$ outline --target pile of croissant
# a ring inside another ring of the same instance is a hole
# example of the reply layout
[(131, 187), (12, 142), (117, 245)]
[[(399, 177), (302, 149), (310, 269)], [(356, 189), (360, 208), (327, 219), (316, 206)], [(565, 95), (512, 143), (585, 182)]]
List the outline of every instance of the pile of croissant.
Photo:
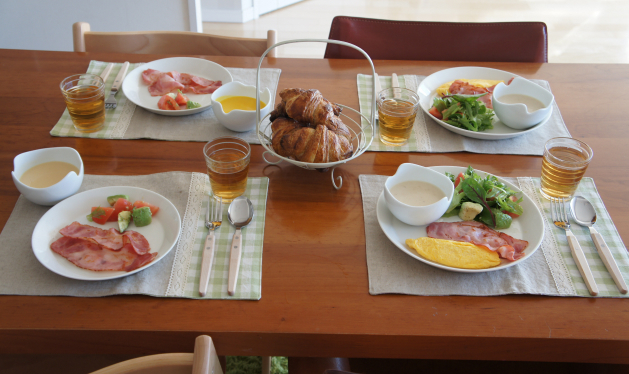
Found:
[(350, 131), (340, 118), (341, 107), (326, 100), (317, 89), (306, 90), (298, 88), (291, 88), (280, 91), (281, 101), (271, 113), (270, 117), (272, 132), (272, 147), (277, 154), (299, 161), (313, 163), (323, 163), (339, 161), (349, 158), (353, 153)]

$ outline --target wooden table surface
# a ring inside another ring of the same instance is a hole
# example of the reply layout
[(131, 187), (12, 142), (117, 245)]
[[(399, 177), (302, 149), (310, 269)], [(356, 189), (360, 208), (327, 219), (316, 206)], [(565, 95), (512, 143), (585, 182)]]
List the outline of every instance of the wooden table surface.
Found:
[[(338, 192), (332, 187), (329, 174), (305, 170), (285, 163), (269, 167), (262, 159), (262, 146), (253, 146), (250, 176), (270, 177), (266, 222), (261, 301), (171, 299), (142, 296), (117, 296), (97, 298), (0, 296), (0, 353), (148, 353), (189, 351), (194, 337), (201, 333), (212, 335), (220, 355), (324, 356), (629, 363), (629, 300), (518, 295), (494, 297), (369, 295), (365, 250), (364, 221), (358, 178), (360, 174), (392, 175), (400, 163), (409, 162), (425, 165), (470, 166), (505, 177), (539, 176), (542, 157), (459, 153), (436, 154), (368, 152), (337, 169), (345, 182)], [(76, 148), (83, 157), (86, 173), (132, 175), (176, 170), (205, 172), (201, 142), (173, 142), (146, 140), (102, 140), (50, 137), (49, 132), (65, 108), (58, 85), (65, 76), (86, 71), (89, 60), (146, 62), (166, 56), (0, 50), (0, 227), (4, 227), (19, 195), (11, 180), (12, 159), (21, 152), (44, 147), (67, 146)], [(624, 92), (629, 85), (629, 65), (494, 63), (480, 65), (510, 71), (525, 77), (548, 80), (570, 133), (592, 146), (595, 155), (586, 175), (594, 178), (601, 196), (626, 244), (629, 235), (628, 116)], [(283, 69), (278, 87), (318, 88), (329, 100), (357, 108), (356, 73), (370, 73), (366, 60), (269, 59), (263, 66)], [(375, 61), (378, 74), (428, 74), (461, 64), (440, 62)], [(223, 66), (256, 68), (258, 58), (207, 57)]]

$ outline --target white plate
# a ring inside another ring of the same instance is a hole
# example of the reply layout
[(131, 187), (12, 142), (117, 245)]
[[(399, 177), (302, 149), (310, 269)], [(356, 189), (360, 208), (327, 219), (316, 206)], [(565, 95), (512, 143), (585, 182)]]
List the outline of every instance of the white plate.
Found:
[(200, 103), (201, 107), (192, 109), (180, 110), (164, 110), (158, 109), (157, 104), (161, 96), (152, 96), (149, 94), (148, 87), (142, 79), (142, 73), (147, 69), (154, 69), (163, 72), (176, 71), (180, 73), (186, 73), (216, 81), (220, 81), (224, 84), (234, 81), (231, 75), (225, 68), (218, 64), (204, 59), (184, 57), (176, 57), (152, 61), (140, 66), (130, 72), (123, 81), (122, 89), (126, 97), (135, 104), (147, 110), (158, 114), (170, 116), (183, 116), (197, 113), (211, 108), (211, 94), (198, 94), (186, 93), (185, 95), (191, 100)]
[[(412, 257), (429, 265), (446, 270), (469, 273), (477, 273), (500, 270), (520, 263), (530, 257), (539, 247), (542, 241), (544, 233), (543, 217), (531, 199), (525, 195), (521, 204), (524, 212), (519, 218), (514, 219), (509, 229), (501, 231), (515, 238), (525, 240), (529, 243), (524, 252), (525, 256), (515, 261), (501, 260), (501, 264), (495, 267), (486, 269), (464, 269), (447, 266), (431, 261), (419, 255), (416, 251), (405, 244), (406, 239), (414, 239), (427, 236), (426, 231), (426, 226), (411, 226), (404, 223), (395, 218), (387, 207), (382, 193), (377, 202), (377, 218), (381, 228), (392, 243), (405, 253)], [(465, 172), (467, 168), (450, 166), (439, 166), (430, 168), (442, 173), (449, 172), (455, 175), (461, 172)], [(451, 222), (462, 221), (458, 216), (439, 219), (438, 222)], [(515, 191), (522, 192), (519, 188), (499, 178), (498, 179)], [(482, 177), (489, 174), (478, 170), (474, 170)]]
[[(178, 211), (170, 201), (161, 195), (149, 190), (135, 187), (104, 187), (83, 192), (70, 197), (57, 204), (44, 214), (35, 227), (32, 237), (32, 248), (37, 259), (48, 269), (58, 274), (69, 278), (88, 281), (113, 279), (127, 276), (143, 270), (153, 265), (166, 256), (176, 243), (181, 231), (181, 221)], [(92, 206), (108, 206), (106, 197), (119, 194), (129, 195), (131, 201), (142, 200), (159, 207), (159, 211), (148, 226), (140, 227), (131, 224), (129, 229), (140, 233), (145, 236), (150, 245), (151, 251), (158, 253), (155, 259), (148, 264), (131, 272), (119, 271), (92, 271), (80, 268), (51, 250), (50, 245), (62, 236), (58, 231), (75, 221), (104, 229), (118, 228), (117, 222), (110, 222), (102, 226), (86, 220)]]
[(514, 77), (518, 77), (518, 75), (504, 71), (495, 69), (479, 67), (458, 67), (456, 68), (446, 69), (432, 74), (422, 81), (418, 88), (418, 94), (420, 97), (420, 106), (425, 113), (436, 122), (443, 127), (458, 134), (472, 138), (487, 140), (496, 140), (512, 138), (533, 131), (542, 126), (550, 119), (552, 112), (540, 123), (532, 127), (525, 130), (521, 130), (513, 129), (505, 125), (495, 116), (493, 122), (494, 128), (480, 132), (476, 132), (460, 128), (446, 123), (432, 116), (428, 111), (432, 106), (436, 93), (436, 89), (445, 83), (459, 79), (475, 79), (502, 80), (507, 82)]

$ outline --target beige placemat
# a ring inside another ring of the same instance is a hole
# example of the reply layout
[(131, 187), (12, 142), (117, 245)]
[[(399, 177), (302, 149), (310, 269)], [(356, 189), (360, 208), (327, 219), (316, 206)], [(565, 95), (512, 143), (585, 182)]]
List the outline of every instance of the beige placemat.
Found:
[[(94, 133), (82, 133), (75, 130), (67, 109), (50, 132), (52, 136), (69, 137), (79, 137), (113, 139), (139, 139), (143, 138), (159, 140), (176, 141), (201, 141), (205, 142), (220, 136), (237, 136), (252, 144), (259, 144), (259, 140), (254, 130), (246, 132), (234, 132), (221, 125), (211, 109), (193, 115), (172, 117), (155, 114), (135, 105), (124, 96), (124, 92), (120, 91), (116, 96), (118, 103), (117, 109), (106, 109), (106, 122), (103, 129)], [(260, 90), (268, 88), (271, 92), (271, 97), (275, 98), (281, 70), (264, 68), (260, 72)], [(234, 80), (249, 85), (256, 85), (256, 69), (227, 68)], [(91, 61), (86, 73), (100, 75), (108, 63), (99, 61)], [(106, 84), (107, 94), (122, 64), (115, 62)], [(129, 71), (140, 67), (143, 63), (137, 63), (129, 65)]]
[[(542, 155), (545, 142), (549, 139), (556, 137), (567, 137), (571, 136), (563, 120), (557, 104), (553, 102), (553, 111), (548, 122), (537, 129), (529, 133), (508, 139), (498, 140), (479, 140), (460, 135), (450, 131), (436, 123), (431, 116), (420, 110), (416, 118), (408, 144), (400, 147), (384, 145), (379, 139), (377, 125), (373, 143), (368, 150), (372, 151), (411, 152), (426, 152), (431, 153), (467, 151), (475, 153), (498, 154)], [(357, 78), (358, 93), (361, 113), (366, 116), (370, 116), (372, 93), (372, 76), (359, 74)], [(415, 75), (398, 76), (399, 86), (416, 92), (420, 84), (426, 77)], [(391, 76), (379, 76), (382, 89), (391, 87)], [(531, 80), (549, 90), (550, 86), (547, 81), (539, 80)]]
[[(204, 225), (210, 187), (207, 175), (202, 173), (171, 172), (138, 176), (113, 176), (85, 175), (80, 192), (104, 186), (134, 186), (151, 190), (164, 196), (174, 204), (182, 218), (182, 231), (175, 247), (160, 261), (140, 272), (118, 279), (102, 281), (82, 281), (67, 278), (52, 272), (43, 266), (34, 255), (31, 245), (32, 232), (36, 224), (49, 208), (37, 205), (20, 196), (0, 236), (0, 294), (11, 295), (69, 296), (94, 297), (123, 294), (141, 294), (159, 297), (198, 298), (198, 281), (200, 273), (200, 261), (207, 230)], [(261, 298), (262, 256), (268, 185), (268, 178), (248, 178), (246, 194), (254, 204), (255, 212), (253, 221), (243, 229), (242, 259), (236, 292), (233, 297), (227, 294), (228, 267), (231, 242), (235, 229), (227, 219), (227, 207), (223, 207), (223, 226), (216, 232), (216, 253), (206, 299), (250, 299), (257, 300)]]
[[(410, 257), (395, 246), (384, 234), (377, 219), (376, 209), (378, 197), (382, 193), (387, 176), (373, 175), (359, 175), (365, 221), (366, 251), (370, 295), (393, 293), (416, 295), (462, 295), (483, 296), (513, 294), (532, 294), (556, 296), (576, 296), (591, 297), (571, 255), (564, 231), (554, 226), (550, 220), (549, 202), (539, 194), (539, 178), (504, 178), (510, 182), (519, 186), (535, 203), (545, 217), (545, 234), (541, 247), (532, 256), (518, 264), (502, 270), (480, 273), (463, 273), (441, 270)], [(596, 229), (602, 233), (620, 268), (625, 280), (629, 282), (629, 255), (601, 199), (591, 178), (584, 178), (576, 193), (585, 197), (594, 204), (598, 216)], [(589, 235), (589, 230), (575, 224), (572, 228), (585, 253), (599, 289), (599, 297), (629, 297), (619, 292), (601, 260)]]

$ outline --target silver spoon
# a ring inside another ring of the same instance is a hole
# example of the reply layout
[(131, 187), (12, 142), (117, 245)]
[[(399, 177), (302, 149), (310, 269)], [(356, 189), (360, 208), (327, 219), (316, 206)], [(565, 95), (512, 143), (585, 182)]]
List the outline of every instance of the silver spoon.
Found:
[(621, 293), (626, 294), (628, 291), (627, 285), (624, 280), (610, 250), (604, 240), (602, 236), (593, 226), (597, 218), (595, 209), (588, 200), (581, 196), (575, 196), (572, 200), (570, 205), (574, 221), (580, 225), (589, 227), (590, 233), (593, 241), (604, 264), (608, 270)]
[(252, 202), (246, 196), (240, 196), (232, 201), (228, 209), (228, 220), (236, 227), (236, 231), (233, 237), (230, 253), (228, 288), (228, 294), (234, 296), (239, 270), (242, 251), (242, 235), (241, 228), (250, 223), (254, 215), (254, 210)]

